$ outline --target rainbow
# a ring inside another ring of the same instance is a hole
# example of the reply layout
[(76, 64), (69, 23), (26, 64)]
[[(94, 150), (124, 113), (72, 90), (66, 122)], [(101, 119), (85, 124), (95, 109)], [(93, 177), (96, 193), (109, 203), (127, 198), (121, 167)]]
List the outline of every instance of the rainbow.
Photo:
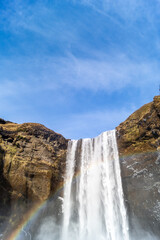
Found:
[(41, 208), (45, 204), (46, 200), (45, 202), (41, 203), (38, 204), (31, 209), (25, 214), (24, 218), (25, 220), (20, 223), (19, 224), (15, 230), (13, 230), (13, 232), (5, 239), (8, 240), (15, 240), (19, 237), (20, 233), (24, 230), (23, 229), (34, 216)]
[[(40, 210), (44, 207), (47, 202), (47, 200), (44, 201), (39, 203), (38, 203), (27, 212), (24, 216), (24, 221), (23, 221), (20, 223), (19, 224), (16, 229), (15, 229), (7, 236), (6, 236), (5, 240), (18, 240), (18, 239), (20, 235), (24, 230), (23, 230), (27, 225), (35, 216), (35, 215), (39, 213)], [(141, 152), (133, 154), (128, 154), (121, 156), (120, 157), (120, 158), (132, 156), (134, 155), (135, 156), (140, 155), (146, 153), (151, 153), (156, 152), (156, 150), (152, 150), (152, 151)], [(65, 184), (66, 183), (61, 183), (59, 187), (55, 192), (54, 195), (58, 194), (63, 188)], [(74, 178), (78, 177), (80, 175), (80, 171), (77, 171), (75, 175), (74, 174)], [(90, 167), (90, 165), (87, 166)]]
[[(48, 198), (47, 200), (39, 202), (32, 207), (24, 216), (22, 221), (18, 224), (17, 228), (15, 229), (10, 233), (6, 236), (5, 235), (5, 240), (17, 240), (21, 233), (25, 231), (23, 230), (27, 225), (35, 216), (35, 215), (39, 213), (42, 208), (46, 205)], [(55, 191), (54, 195), (58, 194), (61, 190), (62, 191), (64, 184), (61, 184), (57, 190)]]
[[(21, 222), (20, 222), (16, 229), (15, 229), (9, 234), (10, 235), (5, 237), (5, 240), (18, 240), (18, 238), (22, 232), (23, 230), (27, 225), (35, 216), (35, 215), (39, 213), (40, 210), (44, 207), (47, 202), (47, 200), (44, 201), (39, 203), (38, 203), (33, 207), (25, 214), (23, 218), (25, 220)], [(61, 190), (62, 192), (63, 186), (64, 188), (65, 183), (61, 183), (61, 184), (57, 190), (55, 191), (54, 195), (58, 194)], [(80, 175), (80, 171), (76, 171), (78, 172), (74, 175), (74, 178), (78, 177)], [(90, 167), (89, 164), (88, 167)]]

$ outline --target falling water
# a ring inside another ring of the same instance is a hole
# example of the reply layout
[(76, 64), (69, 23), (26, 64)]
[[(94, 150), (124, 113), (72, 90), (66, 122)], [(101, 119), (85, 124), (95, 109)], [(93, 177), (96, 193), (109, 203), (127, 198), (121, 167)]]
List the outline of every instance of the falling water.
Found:
[(114, 130), (103, 133), (97, 137), (92, 139), (72, 140), (70, 141), (68, 146), (67, 161), (66, 174), (65, 178), (66, 182), (64, 190), (63, 217), (61, 240), (73, 240), (71, 239), (80, 240), (129, 240), (127, 217), (124, 203), (120, 170), (119, 158), (118, 153), (115, 132)]

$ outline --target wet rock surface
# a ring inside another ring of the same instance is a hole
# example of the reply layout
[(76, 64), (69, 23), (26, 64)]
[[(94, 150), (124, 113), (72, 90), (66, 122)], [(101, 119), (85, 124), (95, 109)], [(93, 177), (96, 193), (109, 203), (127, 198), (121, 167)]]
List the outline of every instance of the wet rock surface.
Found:
[[(65, 169), (66, 155), (68, 141), (63, 136), (52, 131), (40, 124), (30, 123), (18, 124), (0, 119), (0, 212), (0, 229), (14, 229), (18, 222), (22, 221), (24, 214), (38, 202), (43, 202), (51, 197), (63, 183), (63, 178)], [(123, 186), (124, 190), (125, 200), (128, 210), (131, 228), (132, 230), (138, 228), (137, 222), (145, 230), (152, 232), (160, 237), (160, 145), (160, 97), (156, 96), (154, 101), (143, 106), (117, 127), (117, 140), (120, 156)]]
[(134, 113), (124, 122), (120, 124), (117, 128), (117, 138), (120, 155), (122, 178), (125, 198), (128, 209), (130, 219), (131, 229), (135, 231), (135, 229), (141, 226), (145, 230), (151, 232), (160, 237), (160, 150), (159, 146), (160, 138), (160, 96), (155, 97), (153, 102), (145, 105)]
[[(63, 182), (63, 176), (65, 168), (65, 163), (67, 144), (67, 140), (63, 136), (52, 131), (40, 124), (31, 123), (17, 124), (0, 119), (0, 192), (1, 190), (0, 199), (0, 213), (1, 211), (0, 222), (2, 228), (4, 221), (8, 225), (14, 225), (17, 219), (17, 215), (21, 215), (36, 203), (44, 201), (50, 197)], [(11, 216), (10, 220), (7, 218)]]
[(159, 158), (159, 152), (152, 152), (150, 153), (142, 153), (134, 155), (121, 158), (122, 179), (126, 203), (128, 210), (131, 227), (133, 231), (138, 227), (150, 232), (152, 232), (156, 235), (160, 236), (160, 227), (159, 229), (160, 223), (160, 167), (159, 162), (157, 165), (157, 161)]

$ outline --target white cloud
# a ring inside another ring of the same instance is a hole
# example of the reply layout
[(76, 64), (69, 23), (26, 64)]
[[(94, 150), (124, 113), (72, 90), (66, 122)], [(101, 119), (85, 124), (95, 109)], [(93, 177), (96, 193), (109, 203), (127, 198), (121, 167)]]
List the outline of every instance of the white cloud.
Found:
[[(84, 0), (70, 0), (76, 2), (77, 4), (81, 4), (89, 7), (98, 13), (103, 15), (110, 19), (113, 23), (117, 24), (119, 28), (124, 29), (124, 31), (131, 29), (133, 33), (134, 32), (142, 37), (143, 37), (143, 32), (147, 31), (147, 35), (150, 31), (153, 37), (154, 34), (154, 36), (152, 39), (153, 42), (155, 37), (155, 45), (157, 40), (159, 40), (159, 36), (158, 27), (160, 23), (159, 19), (160, 9), (160, 1), (158, 0), (151, 1), (139, 0)], [(139, 25), (142, 24), (141, 26)]]
[[(76, 90), (77, 92), (85, 89), (92, 92), (101, 91), (109, 93), (125, 90), (132, 91), (132, 86), (139, 90), (148, 89), (150, 96), (153, 88), (153, 84), (158, 85), (160, 77), (160, 72), (158, 60), (145, 59), (141, 54), (137, 55), (138, 47), (135, 39), (132, 40), (132, 35), (128, 37), (131, 51), (130, 54), (127, 47), (120, 52), (115, 48), (116, 54), (114, 51), (114, 44), (103, 53), (98, 49), (98, 53), (90, 46), (83, 39), (80, 32), (91, 31), (88, 25), (79, 16), (74, 16), (77, 24), (73, 24), (72, 19), (68, 23), (64, 16), (57, 16), (54, 7), (50, 8), (47, 6), (46, 1), (39, 1), (31, 5), (19, 0), (15, 0), (11, 3), (8, 3), (7, 10), (2, 12), (0, 21), (7, 32), (10, 31), (16, 39), (18, 34), (27, 34), (28, 37), (31, 31), (40, 39), (32, 43), (30, 48), (30, 42), (26, 43), (22, 41), (23, 47), (19, 41), (17, 51), (13, 50), (14, 56), (6, 60), (1, 60), (0, 69), (0, 82), (1, 96), (0, 94), (1, 109), (4, 113), (13, 111), (19, 108), (19, 116), (22, 114), (20, 110), (29, 107), (25, 96), (35, 95), (37, 98), (39, 92), (52, 90), (54, 98), (53, 105), (63, 106), (74, 99), (69, 96), (70, 92)], [(144, 30), (148, 35), (148, 27), (155, 30), (151, 45), (156, 42), (159, 49), (159, 37), (156, 39), (157, 27), (155, 23), (158, 10), (154, 11), (146, 6), (148, 1), (140, 0), (85, 0), (81, 1), (73, 0), (77, 4), (83, 4), (108, 17), (119, 25), (125, 29), (123, 33), (128, 34), (128, 28), (132, 25), (132, 32), (141, 34), (143, 39), (143, 32), (135, 23), (139, 17), (146, 20)], [(129, 115), (131, 111), (123, 110), (105, 111), (98, 111), (70, 116), (56, 125), (65, 127), (56, 131), (63, 133), (66, 137), (74, 136), (81, 137), (90, 137), (94, 133), (93, 137), (101, 132), (115, 127)], [(74, 56), (71, 52), (67, 53), (68, 49), (73, 49), (75, 45), (78, 49), (77, 54), (83, 50), (88, 58)], [(61, 49), (60, 53), (55, 56), (46, 50), (53, 46), (53, 41)], [(42, 47), (37, 55), (31, 54), (32, 48), (40, 40), (43, 44), (39, 46)], [(107, 23), (102, 30), (107, 32)], [(95, 29), (98, 28), (98, 24), (95, 20)], [(60, 91), (65, 88), (64, 95)], [(108, 36), (111, 42), (113, 36)], [(15, 57), (22, 53), (22, 57)], [(21, 47), (25, 54), (19, 50)], [(71, 48), (72, 43), (77, 43)], [(33, 115), (28, 110), (27, 114)], [(64, 58), (59, 55), (63, 53)], [(45, 51), (41, 51), (44, 46)], [(44, 94), (39, 94), (40, 98)], [(20, 103), (22, 95), (22, 105)], [(101, 47), (98, 41), (98, 47)], [(96, 33), (97, 38), (100, 36)], [(104, 18), (107, 22), (108, 18)], [(49, 48), (45, 48), (49, 44)], [(121, 46), (120, 42), (118, 50)], [(132, 55), (132, 58), (128, 57)]]
[(61, 80), (63, 84), (65, 83), (73, 88), (82, 89), (88, 89), (96, 91), (97, 90), (103, 90), (109, 92), (117, 91), (125, 87), (129, 84), (133, 86), (137, 86), (141, 87), (144, 86), (144, 83), (152, 83), (154, 75), (154, 81), (158, 81), (160, 75), (160, 71), (158, 65), (158, 63), (154, 62), (141, 61), (141, 62), (134, 60), (129, 59), (127, 56), (120, 56), (112, 57), (112, 56), (105, 58), (103, 55), (101, 59), (88, 59), (68, 58), (70, 59), (65, 58), (60, 60), (60, 64), (56, 71), (56, 75), (57, 74)]
[[(89, 6), (100, 13), (106, 14), (109, 13), (115, 13), (123, 18), (123, 19), (128, 18), (128, 20), (139, 18), (141, 13), (144, 14), (149, 10), (147, 7), (148, 5), (146, 1), (142, 0), (119, 0), (115, 1), (111, 0), (81, 0), (76, 2), (78, 3), (78, 2), (87, 6)], [(73, 0), (74, 2), (76, 1), (74, 0)], [(158, 2), (157, 0), (156, 2)]]
[(32, 32), (40, 36), (43, 41), (47, 40), (47, 43), (59, 42), (59, 44), (65, 42), (73, 43), (77, 40), (78, 34), (77, 28), (67, 23), (67, 20), (64, 21), (60, 16), (59, 17), (54, 9), (54, 6), (56, 10), (56, 3), (53, 3), (51, 8), (43, 1), (38, 1), (34, 3), (30, 4), (24, 3), (26, 2), (14, 0), (13, 2), (8, 3), (7, 8), (4, 10), (0, 11), (0, 23), (2, 28), (15, 34), (23, 35), (25, 31), (25, 33), (30, 34), (27, 32)]
[(65, 58), (60, 57), (58, 58), (50, 57), (42, 59), (31, 59), (25, 58), (15, 61), (1, 62), (1, 69), (7, 69), (10, 67), (10, 72), (5, 71), (1, 73), (1, 78), (0, 87), (3, 89), (2, 96), (7, 95), (11, 95), (18, 92), (22, 93), (21, 89), (24, 91), (41, 91), (47, 89), (59, 90), (65, 87), (69, 87), (71, 89), (75, 89), (79, 90), (84, 89), (94, 91), (102, 90), (108, 92), (108, 93), (121, 90), (129, 86), (137, 87), (140, 89), (152, 85), (154, 80), (155, 84), (159, 82), (160, 70), (157, 61), (143, 61), (133, 60), (124, 55), (110, 56), (106, 56), (102, 54), (103, 56), (92, 59), (87, 59), (77, 58), (71, 55)]

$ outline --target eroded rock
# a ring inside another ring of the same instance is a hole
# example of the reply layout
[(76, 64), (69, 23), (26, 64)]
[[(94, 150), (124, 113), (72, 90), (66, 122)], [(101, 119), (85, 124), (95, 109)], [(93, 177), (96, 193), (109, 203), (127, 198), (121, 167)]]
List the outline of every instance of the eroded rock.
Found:
[[(65, 168), (65, 163), (67, 144), (67, 140), (63, 136), (52, 131), (40, 124), (31, 123), (17, 124), (4, 121), (0, 121), (0, 188), (1, 190), (0, 203), (2, 222), (3, 223), (5, 219), (9, 223), (7, 216), (12, 215), (11, 226), (17, 218), (17, 214), (23, 213), (38, 202), (43, 202), (50, 197), (63, 182), (63, 176)], [(15, 211), (15, 217), (12, 216)]]
[[(65, 169), (65, 160), (68, 141), (63, 136), (52, 131), (40, 124), (29, 123), (17, 124), (0, 119), (0, 210), (1, 214), (0, 218), (1, 228), (4, 223), (10, 224), (9, 228), (15, 227), (18, 218), (16, 214), (18, 210), (20, 216), (37, 202), (43, 202), (50, 197), (63, 182), (63, 177)], [(153, 102), (146, 104), (134, 113), (125, 121), (117, 127), (117, 139), (120, 156), (122, 173), (122, 177), (125, 199), (130, 219), (131, 229), (135, 229), (138, 226), (134, 223), (138, 221), (142, 228), (159, 236), (160, 234), (160, 142), (160, 96), (156, 96)]]
[(144, 230), (155, 233), (154, 234), (158, 236), (160, 235), (160, 164), (160, 149), (159, 145), (160, 141), (160, 96), (156, 96), (153, 102), (145, 105), (138, 110), (130, 116), (127, 120), (120, 124), (117, 128), (117, 139), (120, 156), (121, 164), (122, 176), (125, 198), (130, 218), (131, 228), (135, 230), (137, 227), (137, 221)]

